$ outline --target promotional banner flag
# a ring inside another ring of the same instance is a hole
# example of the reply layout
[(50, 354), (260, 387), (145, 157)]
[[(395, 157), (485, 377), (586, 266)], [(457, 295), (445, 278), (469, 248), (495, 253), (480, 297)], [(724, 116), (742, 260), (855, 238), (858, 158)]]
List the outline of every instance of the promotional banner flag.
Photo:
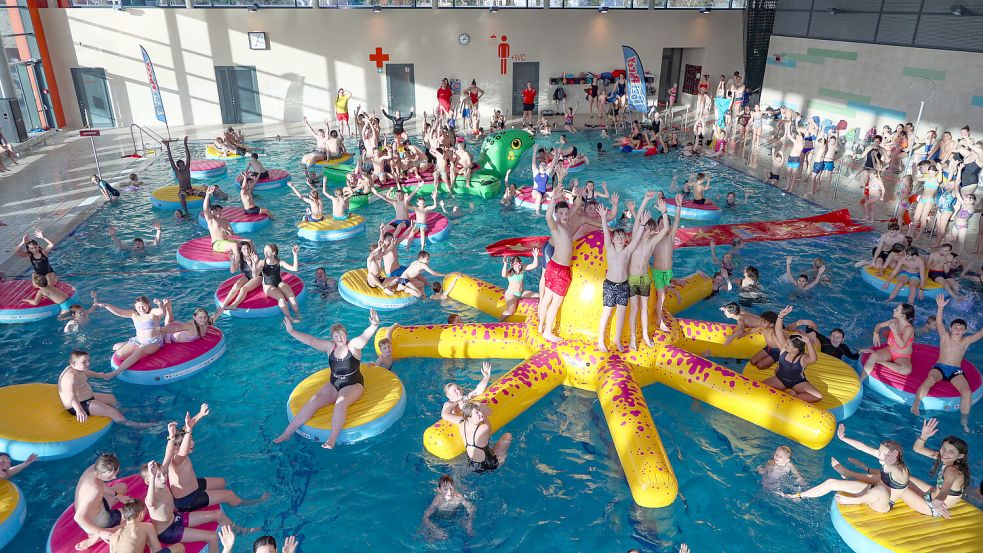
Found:
[(154, 68), (148, 54), (141, 44), (140, 48), (145, 65), (150, 86), (157, 119), (161, 122), (167, 124), (166, 116), (162, 99), (155, 74)]
[(645, 77), (643, 66), (639, 56), (635, 50), (628, 46), (622, 45), (625, 62), (628, 99), (628, 104), (633, 110), (642, 113), (647, 113), (648, 110)]

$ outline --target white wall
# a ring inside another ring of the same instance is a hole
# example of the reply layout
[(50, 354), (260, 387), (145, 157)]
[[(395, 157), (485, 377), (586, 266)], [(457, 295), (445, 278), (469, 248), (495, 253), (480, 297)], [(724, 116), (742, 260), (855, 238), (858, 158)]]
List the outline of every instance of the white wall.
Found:
[[(350, 110), (358, 103), (377, 109), (386, 99), (386, 82), (367, 57), (378, 46), (391, 56), (390, 63), (415, 63), (417, 111), (434, 109), (436, 88), (442, 77), (459, 78), (466, 84), (474, 77), (486, 93), (482, 112), (503, 106), (508, 114), (511, 104), (511, 75), (500, 76), (495, 35), (507, 34), (513, 53), (540, 63), (540, 103), (544, 108), (553, 89), (547, 85), (549, 76), (584, 71), (602, 72), (624, 67), (620, 44), (634, 46), (648, 71), (657, 74), (664, 47), (703, 48), (705, 70), (718, 74), (743, 69), (741, 11), (715, 11), (710, 17), (691, 10), (612, 11), (604, 16), (593, 10), (502, 10), (496, 15), (483, 10), (386, 10), (378, 15), (366, 10), (267, 9), (252, 13), (242, 9), (177, 9), (129, 8), (124, 12), (102, 9), (46, 9), (40, 11), (69, 126), (81, 125), (70, 72), (71, 67), (100, 67), (106, 69), (119, 125), (156, 123), (139, 46), (145, 46), (154, 63), (169, 120), (174, 125), (220, 123), (214, 65), (255, 65), (265, 122), (298, 121), (305, 115), (317, 121), (333, 114), (334, 93), (341, 86), (354, 92)], [(247, 42), (247, 31), (267, 31), (272, 47), (267, 51), (250, 51)], [(472, 39), (468, 47), (457, 44), (459, 33), (469, 33)], [(567, 87), (571, 100), (583, 96)]]
[[(895, 125), (900, 122), (917, 121), (920, 100), (929, 95), (934, 84), (934, 94), (925, 103), (920, 131), (930, 128), (954, 131), (967, 124), (976, 129), (974, 135), (979, 136), (983, 130), (983, 87), (979, 84), (983, 73), (983, 53), (961, 52), (772, 36), (761, 101), (762, 105), (787, 105), (808, 115), (816, 115), (836, 121), (846, 118), (851, 128), (859, 127), (865, 130), (872, 126)], [(775, 62), (775, 55), (783, 56), (782, 62)]]

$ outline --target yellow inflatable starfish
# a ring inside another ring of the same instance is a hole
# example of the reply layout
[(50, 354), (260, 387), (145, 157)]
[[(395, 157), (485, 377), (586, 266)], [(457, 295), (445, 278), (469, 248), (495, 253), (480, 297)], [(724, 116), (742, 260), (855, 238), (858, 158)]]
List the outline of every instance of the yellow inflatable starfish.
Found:
[[(764, 345), (760, 334), (748, 336), (723, 346), (724, 338), (733, 331), (733, 325), (676, 319), (666, 313), (670, 332), (655, 332), (652, 348), (639, 339), (640, 349), (627, 353), (617, 353), (619, 343), (627, 343), (627, 332), (616, 340), (604, 337), (609, 354), (597, 348), (597, 327), (602, 307), (601, 289), (606, 269), (601, 232), (597, 231), (576, 241), (571, 262), (572, 284), (559, 312), (556, 333), (564, 340), (553, 344), (538, 333), (537, 299), (522, 299), (514, 315), (504, 322), (398, 327), (392, 335), (393, 357), (468, 358), (503, 358), (524, 360), (492, 384), (476, 401), (485, 402), (490, 409), (489, 422), (495, 432), (560, 384), (597, 393), (635, 502), (644, 507), (662, 507), (673, 503), (679, 487), (642, 392), (642, 387), (658, 382), (814, 449), (822, 448), (832, 439), (836, 421), (829, 412), (771, 388), (702, 357), (699, 353), (734, 357), (748, 357)], [(500, 316), (505, 306), (502, 288), (461, 274), (452, 274), (443, 282), (453, 298), (494, 316)], [(439, 458), (450, 459), (466, 451), (456, 425), (440, 420), (424, 432), (424, 446)], [(668, 293), (665, 310), (675, 313), (709, 296), (712, 284), (707, 276), (699, 272), (677, 282), (676, 294)], [(655, 295), (653, 291), (647, 316), (654, 321)]]

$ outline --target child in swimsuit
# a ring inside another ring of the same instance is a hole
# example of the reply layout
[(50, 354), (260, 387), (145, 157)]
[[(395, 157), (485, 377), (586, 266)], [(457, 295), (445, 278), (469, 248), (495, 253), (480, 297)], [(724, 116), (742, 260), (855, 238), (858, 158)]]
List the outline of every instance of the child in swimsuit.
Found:
[(519, 299), (539, 297), (538, 293), (524, 289), (524, 283), (525, 273), (538, 267), (540, 250), (536, 248), (532, 249), (533, 262), (526, 266), (519, 256), (511, 257), (506, 256), (503, 260), (502, 277), (508, 279), (508, 286), (504, 293), (506, 306), (500, 318), (502, 322), (515, 312)]
[[(886, 368), (903, 375), (910, 374), (912, 370), (911, 357), (912, 356), (915, 330), (913, 324), (915, 313), (914, 307), (907, 303), (900, 303), (894, 308), (892, 319), (879, 323), (874, 327), (873, 336), (873, 348), (860, 349), (860, 353), (869, 354), (863, 368), (861, 379), (866, 378), (878, 364)], [(887, 347), (880, 349), (881, 343), (880, 332), (884, 327), (888, 329)]]
[(934, 486), (913, 477), (910, 484), (901, 497), (912, 509), (926, 516), (937, 517), (948, 517), (950, 509), (962, 501), (965, 491), (969, 484), (969, 471), (968, 446), (964, 440), (953, 436), (944, 438), (941, 447), (937, 450), (926, 448), (926, 441), (937, 433), (938, 420), (933, 418), (924, 422), (919, 438), (915, 442), (913, 448), (916, 453), (935, 460), (931, 475), (936, 477)]

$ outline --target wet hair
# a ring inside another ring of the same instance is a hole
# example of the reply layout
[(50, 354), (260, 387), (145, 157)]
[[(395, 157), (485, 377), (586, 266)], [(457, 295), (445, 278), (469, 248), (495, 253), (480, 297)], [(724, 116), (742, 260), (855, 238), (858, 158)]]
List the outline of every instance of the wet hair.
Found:
[(619, 228), (612, 230), (612, 238), (616, 236), (620, 236), (624, 239), (627, 240), (627, 235), (624, 229)]
[(425, 250), (421, 250), (418, 254), (417, 256), (417, 260), (421, 260), (421, 261), (425, 260), (429, 261), (431, 254)]
[(256, 539), (253, 544), (253, 552), (255, 553), (259, 548), (267, 546), (277, 547), (276, 541), (274, 537), (269, 535), (265, 535)]
[(69, 311), (84, 310), (84, 307), (80, 304), (73, 304), (69, 306)]
[(118, 457), (112, 453), (103, 453), (98, 456), (93, 466), (96, 473), (114, 473), (119, 471), (120, 465)]
[(915, 316), (915, 309), (913, 305), (906, 303), (901, 303), (902, 312), (904, 316), (909, 323), (913, 323)]
[(40, 288), (44, 288), (48, 286), (48, 281), (47, 276), (36, 273), (32, 273), (32, 283), (36, 286)]
[(722, 307), (723, 312), (733, 315), (739, 315), (741, 312), (741, 308), (739, 304), (734, 302), (726, 304)]
[(480, 412), (480, 408), (478, 404), (473, 402), (468, 402), (463, 405), (461, 410), (462, 414), (466, 419), (471, 417), (474, 412), (476, 411)]
[(211, 205), (211, 210), (214, 211), (221, 211), (223, 208), (224, 207), (220, 204), (216, 204), (212, 206)]
[(445, 485), (453, 485), (454, 483), (453, 477), (449, 475), (442, 475), (438, 482), (438, 487), (442, 487)]
[(905, 250), (905, 246), (899, 243), (897, 243), (892, 246), (891, 251), (895, 253), (899, 253), (904, 251)]
[(556, 202), (554, 207), (554, 211), (560, 209), (569, 209), (569, 204), (565, 201), (560, 201)]
[(442, 285), (440, 282), (436, 281), (432, 283), (431, 287), (434, 293), (440, 293), (442, 290)]
[(134, 303), (142, 303), (148, 306), (149, 307), (151, 303), (148, 297), (142, 295), (137, 297), (134, 301), (136, 302)]
[(276, 259), (279, 259), (279, 250), (277, 245), (272, 243), (266, 245), (266, 247), (271, 249), (274, 255), (272, 256)]
[(903, 459), (903, 448), (900, 443), (894, 440), (885, 440), (880, 443), (880, 447), (884, 447), (891, 452), (897, 452), (897, 459), (895, 464), (901, 466), (902, 468), (906, 467), (905, 463)]
[(12, 459), (9, 454), (8, 454), (4, 452), (0, 452), (0, 459), (4, 458), (8, 459), (8, 461)]
[(804, 354), (806, 350), (806, 344), (802, 337), (798, 336), (789, 336), (788, 342), (798, 351), (798, 355), (795, 357), (798, 357)]
[(838, 327), (835, 328), (834, 328), (830, 331), (830, 335), (832, 335), (834, 333), (838, 332), (843, 336), (845, 337), (845, 333), (844, 330)]
[(906, 255), (914, 256), (918, 255), (918, 249), (912, 246), (909, 246), (905, 251)]
[(888, 230), (895, 231), (901, 230), (900, 229), (900, 225), (896, 222), (890, 222), (888, 226)]
[(644, 226), (646, 230), (657, 231), (659, 224), (660, 219), (651, 219), (645, 222)]
[(800, 279), (807, 280), (808, 282), (808, 276), (805, 274), (800, 274), (799, 276), (798, 274), (797, 280)]
[(784, 453), (788, 456), (791, 457), (793, 452), (792, 451), (790, 447), (783, 445), (776, 448), (776, 452), (780, 451)]
[(337, 130), (331, 130), (329, 134), (329, 136), (333, 138), (337, 138), (338, 137), (338, 133)]
[(29, 241), (25, 243), (25, 251), (29, 251), (29, 247), (33, 245), (39, 247), (39, 243), (35, 240), (29, 240)]
[(947, 248), (951, 251), (953, 250), (952, 245), (948, 243), (945, 243), (940, 245), (940, 249), (943, 248)]
[(767, 322), (773, 325), (777, 323), (778, 318), (778, 314), (773, 311), (766, 311), (761, 313), (760, 317)]
[(336, 332), (341, 332), (347, 335), (347, 331), (345, 326), (341, 323), (334, 323), (329, 329), (329, 334), (332, 335)]
[(953, 327), (955, 325), (961, 325), (964, 327), (968, 327), (967, 323), (964, 319), (958, 318), (951, 320), (949, 327)]
[(251, 158), (254, 159), (258, 159), (258, 153), (254, 152), (252, 153), (251, 154)]
[(131, 498), (121, 504), (120, 513), (125, 520), (130, 521), (138, 521), (141, 519), (146, 508), (144, 502), (137, 498)]
[(759, 273), (758, 269), (752, 266), (746, 266), (745, 269), (745, 274), (749, 277), (755, 280), (759, 280)]
[[(963, 440), (954, 436), (948, 436), (941, 441), (943, 445), (947, 443), (953, 446), (963, 457), (957, 460), (951, 465), (963, 474), (964, 482), (964, 488), (970, 485), (971, 476), (968, 461), (968, 444)], [(930, 473), (933, 476), (939, 473), (942, 463), (940, 453), (936, 458)]]
[(380, 347), (387, 346), (391, 346), (392, 342), (390, 338), (384, 338), (379, 340), (378, 344)]
[(88, 358), (90, 354), (86, 351), (82, 350), (73, 350), (70, 355), (69, 360), (71, 364), (78, 360), (82, 358)]

